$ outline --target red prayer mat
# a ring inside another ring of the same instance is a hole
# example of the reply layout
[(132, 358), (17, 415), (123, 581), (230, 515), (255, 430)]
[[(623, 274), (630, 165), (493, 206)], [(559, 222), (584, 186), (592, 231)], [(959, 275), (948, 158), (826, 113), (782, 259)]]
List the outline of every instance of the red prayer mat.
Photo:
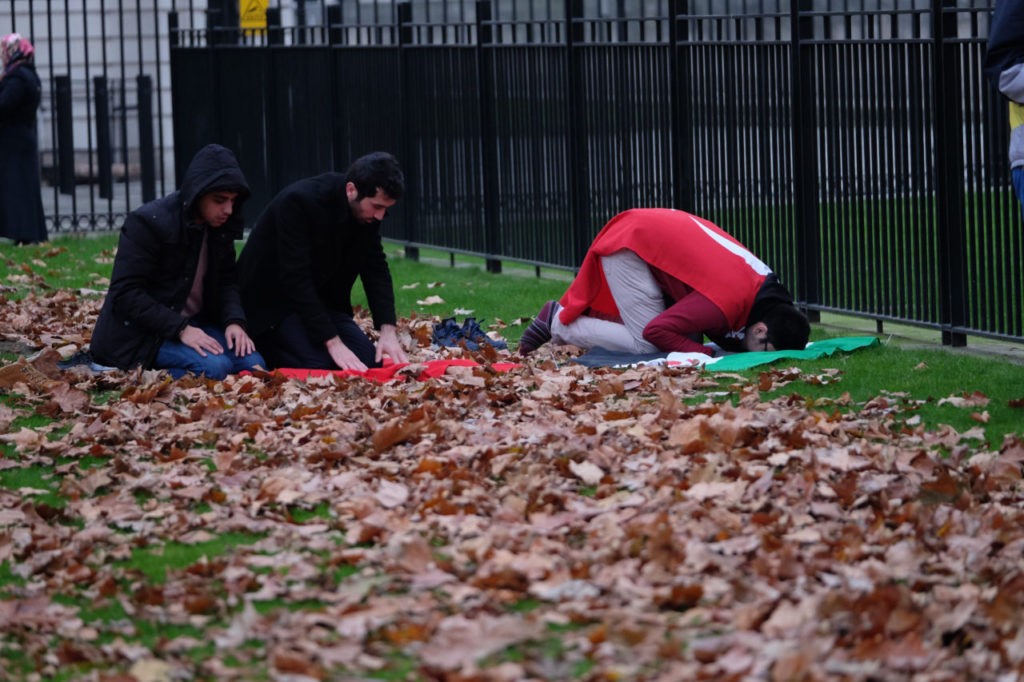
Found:
[[(331, 375), (341, 377), (360, 377), (383, 383), (394, 379), (399, 370), (413, 363), (393, 363), (389, 361), (384, 366), (363, 371), (290, 368), (280, 368), (273, 370), (287, 377), (303, 380), (313, 377), (322, 377)], [(455, 359), (451, 360), (433, 360), (422, 363), (424, 369), (417, 376), (418, 381), (442, 376), (448, 368), (453, 366), (466, 367), (479, 366), (480, 363), (466, 359)], [(497, 372), (505, 372), (521, 365), (511, 362), (496, 362), (489, 366)]]

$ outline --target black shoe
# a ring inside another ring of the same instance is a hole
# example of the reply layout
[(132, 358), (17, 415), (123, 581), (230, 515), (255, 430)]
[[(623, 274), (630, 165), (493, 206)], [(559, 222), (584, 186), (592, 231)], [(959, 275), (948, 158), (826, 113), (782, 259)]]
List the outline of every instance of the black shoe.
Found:
[(518, 350), (520, 354), (525, 355), (531, 353), (552, 338), (551, 325), (553, 317), (557, 304), (553, 299), (545, 303), (538, 314), (524, 332), (518, 344)]
[(493, 339), (487, 335), (473, 317), (467, 317), (461, 329), (461, 333), (465, 340), (467, 349), (470, 350), (478, 350), (482, 345), (487, 344), (496, 349), (506, 349), (507, 345), (506, 341)]
[(462, 329), (456, 322), (454, 318), (446, 318), (434, 326), (431, 339), (432, 343), (439, 347), (454, 347), (459, 346), (459, 342), (464, 340)]
[(93, 363), (91, 355), (88, 350), (80, 350), (67, 358), (56, 363), (59, 369), (67, 369), (78, 366), (86, 365), (90, 365)]

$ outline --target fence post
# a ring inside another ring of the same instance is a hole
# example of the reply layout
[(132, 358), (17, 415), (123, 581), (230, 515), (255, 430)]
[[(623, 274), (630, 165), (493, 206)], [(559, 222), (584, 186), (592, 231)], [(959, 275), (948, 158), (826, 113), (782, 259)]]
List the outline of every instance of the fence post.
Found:
[(571, 225), (576, 262), (582, 262), (592, 239), (590, 232), (590, 210), (589, 189), (587, 185), (588, 171), (588, 150), (586, 126), (582, 122), (585, 105), (585, 89), (579, 76), (580, 66), (577, 46), (584, 42), (583, 20), (584, 16), (584, 0), (569, 0), (566, 14), (567, 88), (569, 100), (567, 125), (569, 162), (569, 196), (571, 212)]
[(267, 7), (267, 44), (270, 46), (279, 46), (284, 44), (284, 29), (282, 28), (281, 11), (280, 7)]
[[(489, 256), (497, 256), (500, 251), (500, 217), (498, 213), (497, 156), (495, 149), (496, 135), (494, 116), (494, 84), (491, 67), (491, 53), (488, 47), (492, 42), (492, 0), (476, 0), (476, 34), (477, 80), (479, 101), (481, 158), (482, 162), (483, 220), (485, 252)], [(501, 259), (487, 257), (486, 262), (487, 272), (500, 273), (502, 269)]]
[(933, 0), (932, 7), (934, 82), (932, 86), (933, 109), (936, 113), (936, 219), (938, 234), (940, 317), (943, 344), (958, 347), (967, 345), (966, 334), (960, 331), (966, 324), (966, 299), (965, 295), (966, 263), (965, 187), (963, 177), (963, 128), (962, 89), (957, 37), (958, 31), (955, 0)]
[(306, 4), (305, 0), (298, 0), (295, 6), (296, 18), (296, 43), (300, 45), (305, 45), (308, 41), (307, 39), (308, 23), (306, 11)]
[(205, 12), (206, 20), (207, 45), (212, 46), (225, 42), (224, 31), (222, 27), (222, 14), (221, 9), (213, 7), (208, 7)]
[(178, 11), (172, 10), (167, 13), (168, 25), (168, 29), (169, 47), (174, 48), (180, 46), (179, 23)]
[(143, 202), (148, 202), (156, 198), (155, 152), (153, 126), (152, 85), (150, 75), (138, 75), (137, 80), (137, 86), (140, 162), (141, 169), (142, 197)]
[[(344, 154), (341, 149), (345, 128), (340, 119), (338, 99), (338, 84), (340, 80), (338, 64), (338, 57), (341, 53), (337, 48), (344, 44), (343, 9), (339, 3), (326, 6), (327, 28), (327, 48), (329, 59), (328, 73), (330, 74), (332, 131), (331, 149), (332, 157), (336, 166), (343, 163)], [(278, 12), (278, 20), (281, 18)]]
[(93, 78), (94, 90), (94, 98), (96, 125), (96, 146), (99, 181), (99, 197), (110, 200), (113, 196), (112, 159), (109, 107), (109, 96), (106, 76), (97, 76)]
[(69, 75), (59, 75), (54, 78), (55, 82), (56, 98), (55, 105), (57, 121), (57, 142), (58, 152), (57, 157), (59, 191), (64, 194), (73, 194), (75, 190), (75, 155), (71, 83)]
[(238, 0), (212, 0), (207, 10), (207, 30), (214, 44), (223, 45), (238, 44), (241, 33)]
[(343, 26), (342, 28), (343, 19), (342, 8), (340, 4), (327, 5), (327, 32), (328, 44), (332, 46), (341, 45), (343, 41)]
[[(416, 167), (413, 152), (414, 146), (408, 122), (412, 119), (409, 112), (413, 104), (409, 96), (408, 73), (406, 66), (406, 46), (413, 45), (412, 26), (412, 8), (409, 0), (402, 0), (395, 5), (396, 29), (395, 33), (398, 39), (399, 63), (399, 93), (401, 104), (400, 140), (401, 160), (407, 170)], [(417, 218), (417, 208), (418, 196), (416, 180), (407, 177), (404, 213), (405, 219), (406, 245), (404, 246), (405, 256), (415, 261), (419, 261), (419, 247), (411, 245), (418, 241)]]
[[(815, 110), (816, 98), (813, 86), (814, 62), (809, 42), (814, 36), (813, 0), (792, 0), (791, 98), (794, 156), (793, 160), (797, 275), (796, 294), (798, 301), (806, 305), (821, 305), (821, 253), (817, 134)], [(820, 310), (804, 308), (808, 318), (813, 322), (820, 321)]]
[(678, 17), (689, 15), (689, 0), (669, 0), (669, 41), (671, 53), (670, 65), (671, 75), (670, 79), (673, 134), (673, 163), (674, 173), (673, 202), (675, 207), (691, 212), (695, 211), (696, 198), (694, 185), (693, 134), (692, 112), (689, 99), (690, 51), (679, 43), (689, 42), (689, 18), (684, 27), (680, 27)]

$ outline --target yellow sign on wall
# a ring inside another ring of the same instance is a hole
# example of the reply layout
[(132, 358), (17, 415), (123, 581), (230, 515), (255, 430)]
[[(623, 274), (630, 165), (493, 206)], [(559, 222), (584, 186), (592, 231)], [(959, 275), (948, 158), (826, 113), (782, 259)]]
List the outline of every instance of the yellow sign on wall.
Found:
[(239, 0), (239, 7), (240, 27), (243, 29), (266, 29), (267, 25), (267, 21), (266, 16), (269, 0)]

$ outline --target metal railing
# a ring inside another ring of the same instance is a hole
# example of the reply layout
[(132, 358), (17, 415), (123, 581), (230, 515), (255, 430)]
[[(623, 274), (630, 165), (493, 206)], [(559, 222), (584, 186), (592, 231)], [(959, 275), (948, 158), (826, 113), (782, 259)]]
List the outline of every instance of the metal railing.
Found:
[(39, 134), (44, 208), (49, 234), (116, 229), (131, 208), (174, 188), (166, 15), (174, 7), (169, 0), (7, 0), (0, 0), (0, 34), (20, 32), (34, 44), (36, 66), (44, 91), (39, 113)]
[[(980, 74), (992, 0), (509, 0), (342, 0), (336, 4), (303, 1), (269, 7), (266, 30), (239, 30), (236, 3), (176, 8), (167, 13), (169, 85), (177, 170), (200, 145), (214, 140), (234, 148), (254, 188), (247, 221), (288, 181), (327, 170), (340, 170), (361, 153), (382, 148), (396, 152), (409, 177), (408, 194), (385, 225), (386, 236), (404, 242), (410, 251), (426, 246), (483, 256), (493, 271), (509, 260), (572, 270), (603, 223), (620, 210), (638, 206), (673, 206), (703, 215), (730, 231), (778, 271), (809, 311), (834, 311), (937, 329), (948, 344), (961, 345), (969, 334), (1024, 342), (1022, 217), (1011, 187), (1006, 159), (1008, 128), (1005, 103)], [(162, 150), (171, 131), (161, 131), (155, 145)]]

